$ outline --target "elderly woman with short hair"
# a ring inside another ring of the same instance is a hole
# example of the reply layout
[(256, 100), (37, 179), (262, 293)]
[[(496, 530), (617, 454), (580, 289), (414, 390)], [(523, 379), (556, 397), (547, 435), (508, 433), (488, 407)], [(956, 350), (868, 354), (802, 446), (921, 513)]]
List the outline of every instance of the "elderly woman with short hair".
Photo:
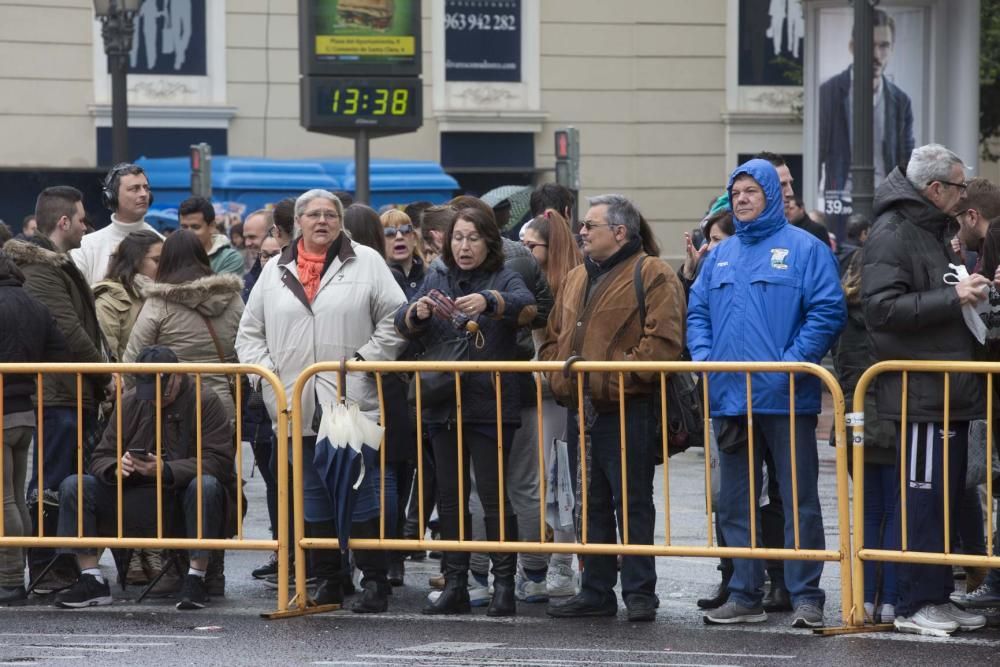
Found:
[[(290, 398), (296, 378), (313, 362), (352, 359), (375, 361), (394, 360), (406, 343), (394, 330), (393, 315), (406, 300), (380, 254), (351, 240), (343, 230), (344, 209), (339, 199), (328, 191), (316, 189), (305, 192), (295, 202), (294, 213), (301, 232), (283, 251), (279, 258), (266, 264), (246, 306), (235, 345), (242, 363), (259, 364), (273, 370), (281, 379)], [(336, 374), (319, 374), (308, 381), (302, 395), (306, 533), (314, 537), (332, 537), (333, 507), (313, 462), (316, 436), (313, 424), (318, 402), (331, 404), (337, 400)], [(387, 563), (385, 551), (360, 551), (354, 556), (364, 575), (362, 596), (351, 609), (362, 614), (387, 610)], [(321, 604), (341, 603), (340, 550), (317, 551), (314, 572), (320, 582), (315, 598)], [(378, 538), (379, 484), (362, 486), (355, 510), (353, 536)], [(349, 373), (345, 397), (374, 419), (379, 411), (375, 380), (362, 373)], [(395, 506), (395, 483), (386, 470), (386, 508)], [(265, 401), (275, 423), (273, 392), (265, 386)], [(365, 476), (377, 481), (381, 473), (376, 469)]]

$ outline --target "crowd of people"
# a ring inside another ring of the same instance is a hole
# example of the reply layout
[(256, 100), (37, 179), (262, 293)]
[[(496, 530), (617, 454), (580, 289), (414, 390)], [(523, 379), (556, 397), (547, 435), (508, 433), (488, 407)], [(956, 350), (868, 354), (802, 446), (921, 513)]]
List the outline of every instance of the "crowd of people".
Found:
[[(662, 258), (651, 227), (632, 200), (614, 194), (591, 197), (575, 223), (573, 193), (556, 183), (538, 186), (523, 220), (510, 220), (510, 204), (463, 195), (441, 205), (418, 202), (375, 210), (342, 193), (313, 189), (220, 227), (211, 201), (193, 196), (179, 206), (180, 229), (165, 237), (143, 220), (154, 196), (146, 175), (137, 165), (117, 165), (106, 177), (102, 199), (113, 215), (110, 226), (87, 234), (83, 196), (72, 187), (49, 187), (38, 196), (34, 231), (5, 242), (0, 253), (0, 361), (247, 363), (272, 369), (290, 393), (301, 372), (316, 361), (466, 360), (821, 361), (830, 352), (849, 399), (862, 371), (878, 359), (988, 359), (1000, 337), (991, 309), (1000, 303), (1000, 239), (989, 223), (1000, 216), (1000, 189), (982, 179), (966, 180), (962, 160), (940, 145), (927, 145), (889, 175), (877, 191), (874, 222), (855, 215), (839, 243), (806, 213), (782, 156), (765, 152), (737, 167), (697, 230), (684, 236), (688, 257), (677, 273)], [(574, 541), (584, 528), (591, 543), (653, 544), (659, 375), (552, 372), (541, 378), (542, 401), (527, 374), (465, 373), (458, 403), (452, 374), (422, 374), (423, 485), (416, 484), (418, 420), (409, 376), (316, 374), (302, 392), (304, 520), (309, 537), (418, 538), (421, 525), (443, 539)], [(120, 484), (125, 536), (155, 536), (159, 518), (170, 535), (229, 538), (236, 528), (235, 419), (265, 482), (272, 536), (278, 528), (274, 388), (243, 377), (238, 393), (231, 376), (166, 373), (115, 378), (89, 374), (78, 384), (73, 376), (47, 376), (39, 398), (33, 380), (20, 375), (4, 381), (4, 534), (37, 534), (40, 503), (46, 534), (77, 535), (79, 513), (84, 535), (115, 535)], [(792, 398), (787, 375), (754, 374), (749, 401), (744, 374), (710, 374), (709, 399), (721, 483), (713, 503), (719, 545), (749, 546), (753, 511), (762, 546), (824, 549), (816, 430), (821, 404), (818, 378), (797, 378)], [(445, 552), (423, 613), (458, 614), (483, 605), (488, 616), (511, 616), (519, 603), (547, 603), (554, 618), (618, 615), (617, 584), (630, 621), (653, 621), (659, 602), (654, 558), (641, 556)], [(889, 374), (866, 399), (864, 479), (866, 547), (899, 548), (899, 466), (907, 471), (908, 545), (921, 552), (943, 550), (943, 391), (935, 377), (910, 374), (903, 420), (900, 377)], [(985, 625), (975, 609), (1000, 604), (1000, 575), (971, 570), (966, 594), (955, 594), (950, 567), (868, 562), (864, 604), (869, 616), (908, 632), (948, 634)], [(794, 627), (823, 626), (822, 561), (725, 559), (719, 589), (699, 602), (706, 624), (761, 623), (770, 611), (791, 611)], [(0, 602), (23, 600), (29, 588), (68, 608), (110, 604), (112, 595), (95, 550), (1, 549)], [(384, 464), (363, 476), (347, 529), (323, 479), (322, 410), (340, 397), (386, 427)], [(425, 552), (310, 550), (307, 569), (316, 603), (340, 604), (355, 590), (350, 569), (361, 570), (361, 590), (349, 607), (356, 613), (384, 613), (392, 587), (406, 584), (405, 562)], [(176, 597), (178, 609), (198, 609), (225, 592), (224, 552), (133, 550), (115, 561), (128, 584), (154, 581), (150, 594)], [(953, 373), (950, 388), (950, 524), (966, 553), (984, 553), (981, 501), (965, 480), (968, 428), (986, 412), (979, 376)], [(586, 438), (586, 527), (559, 500), (580, 502), (580, 427)], [(277, 555), (247, 575), (276, 586)], [(87, 456), (82, 479), (75, 468), (78, 436)], [(34, 440), (40, 399), (44, 447)], [(908, 462), (897, 453), (901, 432), (906, 434)], [(746, 450), (752, 436), (756, 460), (748, 467)], [(152, 512), (160, 488), (164, 516)], [(540, 501), (552, 507), (541, 526)], [(765, 502), (750, 506), (751, 487)]]

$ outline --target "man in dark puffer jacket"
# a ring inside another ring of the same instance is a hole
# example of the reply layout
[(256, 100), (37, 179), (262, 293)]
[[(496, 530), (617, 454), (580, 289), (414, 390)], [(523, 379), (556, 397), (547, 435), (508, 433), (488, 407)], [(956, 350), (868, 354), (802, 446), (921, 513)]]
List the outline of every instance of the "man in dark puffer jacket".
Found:
[[(976, 273), (954, 284), (945, 283), (945, 276), (954, 272), (950, 265), (962, 264), (950, 247), (947, 231), (952, 215), (962, 210), (966, 188), (964, 165), (956, 155), (941, 145), (931, 144), (914, 149), (905, 174), (897, 167), (876, 191), (874, 212), (877, 219), (863, 253), (862, 296), (865, 319), (874, 360), (907, 359), (955, 361), (972, 360), (978, 344), (963, 320), (962, 306), (976, 304), (987, 296), (988, 279)], [(905, 538), (909, 551), (944, 552), (944, 388), (943, 376), (937, 373), (909, 373), (906, 401), (907, 459), (896, 462), (907, 471), (906, 512), (908, 529)], [(943, 636), (960, 629), (973, 630), (985, 625), (985, 617), (961, 611), (948, 601), (954, 585), (950, 566), (899, 563), (895, 627), (902, 632)], [(984, 395), (981, 375), (951, 373), (950, 378), (949, 461), (951, 526), (958, 526), (959, 501), (965, 482), (968, 421), (983, 417)], [(877, 404), (880, 417), (896, 422), (897, 434), (902, 427), (902, 375), (893, 372), (878, 377)]]

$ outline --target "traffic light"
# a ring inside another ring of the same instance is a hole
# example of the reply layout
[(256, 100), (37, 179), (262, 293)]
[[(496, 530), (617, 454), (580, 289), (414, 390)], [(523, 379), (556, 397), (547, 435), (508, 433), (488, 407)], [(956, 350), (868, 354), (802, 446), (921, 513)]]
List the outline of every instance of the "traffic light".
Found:
[(211, 162), (211, 146), (204, 142), (190, 146), (191, 192), (193, 196), (199, 196), (211, 199), (212, 193)]
[(581, 186), (580, 171), (580, 155), (579, 132), (574, 126), (555, 130), (556, 182), (574, 191), (579, 190)]

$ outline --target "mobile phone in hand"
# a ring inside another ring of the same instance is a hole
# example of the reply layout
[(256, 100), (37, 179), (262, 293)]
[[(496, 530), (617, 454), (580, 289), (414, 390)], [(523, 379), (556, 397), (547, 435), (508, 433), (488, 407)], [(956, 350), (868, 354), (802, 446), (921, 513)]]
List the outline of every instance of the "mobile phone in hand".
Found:
[(150, 454), (145, 450), (141, 448), (129, 448), (127, 451), (133, 459), (138, 459), (144, 461), (150, 459)]

